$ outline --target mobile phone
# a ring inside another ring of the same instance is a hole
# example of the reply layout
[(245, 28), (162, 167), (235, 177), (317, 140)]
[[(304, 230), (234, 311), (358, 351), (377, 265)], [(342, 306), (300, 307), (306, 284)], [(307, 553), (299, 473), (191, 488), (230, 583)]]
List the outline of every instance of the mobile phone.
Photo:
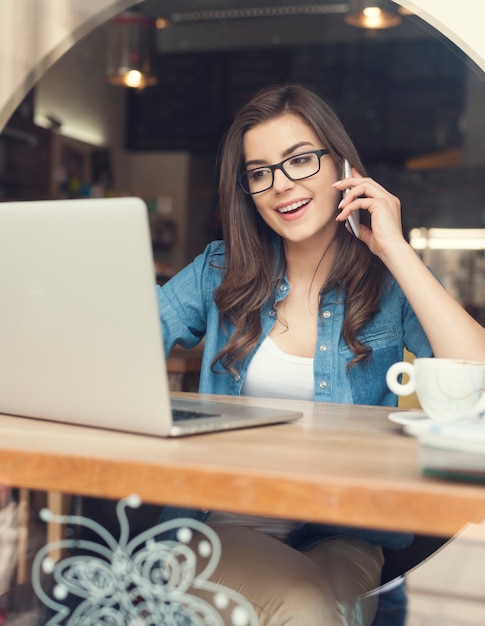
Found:
[[(360, 231), (360, 211), (353, 211), (345, 221), (353, 235), (357, 237)], [(351, 166), (348, 160), (344, 158), (343, 169), (343, 174), (342, 178), (344, 179), (352, 177), (352, 173)], [(350, 187), (343, 191), (343, 196), (344, 198), (350, 189)]]

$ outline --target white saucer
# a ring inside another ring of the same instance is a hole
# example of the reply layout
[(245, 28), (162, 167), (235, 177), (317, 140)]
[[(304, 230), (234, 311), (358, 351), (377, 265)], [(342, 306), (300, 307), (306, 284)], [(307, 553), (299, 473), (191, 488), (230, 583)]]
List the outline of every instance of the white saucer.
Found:
[(414, 425), (418, 423), (427, 422), (432, 421), (426, 415), (423, 411), (402, 411), (398, 412), (393, 412), (388, 415), (388, 419), (393, 422), (398, 424), (407, 426), (410, 425)]
[(412, 436), (416, 436), (428, 430), (433, 422), (423, 411), (405, 411), (401, 412), (393, 412), (388, 415), (388, 419), (393, 422), (402, 425), (405, 433)]

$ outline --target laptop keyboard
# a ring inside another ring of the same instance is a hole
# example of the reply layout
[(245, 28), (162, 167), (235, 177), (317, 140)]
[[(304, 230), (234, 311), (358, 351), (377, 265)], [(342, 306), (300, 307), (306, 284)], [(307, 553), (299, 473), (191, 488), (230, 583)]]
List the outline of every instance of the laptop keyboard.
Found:
[(215, 413), (201, 412), (192, 410), (188, 410), (176, 409), (172, 408), (172, 417), (174, 422), (187, 420), (194, 419), (212, 417), (220, 417), (220, 413)]

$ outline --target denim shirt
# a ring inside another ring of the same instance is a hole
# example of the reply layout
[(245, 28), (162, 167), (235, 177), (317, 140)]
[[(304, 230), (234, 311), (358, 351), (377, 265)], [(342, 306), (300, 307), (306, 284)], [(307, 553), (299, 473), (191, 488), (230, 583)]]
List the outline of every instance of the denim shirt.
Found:
[[(360, 332), (357, 338), (372, 349), (369, 361), (355, 365), (347, 372), (347, 364), (355, 356), (341, 336), (345, 310), (344, 295), (334, 290), (325, 295), (322, 306), (323, 323), (318, 322), (318, 335), (314, 356), (314, 377), (315, 401), (359, 404), (397, 406), (397, 396), (388, 389), (385, 380), (386, 371), (393, 363), (402, 360), (404, 347), (419, 357), (432, 357), (432, 350), (424, 332), (413, 311), (395, 280), (388, 274), (379, 312)], [(238, 375), (230, 374), (218, 364), (213, 372), (210, 365), (225, 343), (233, 328), (228, 324), (221, 328), (219, 312), (213, 298), (214, 291), (222, 282), (224, 261), (224, 243), (219, 241), (208, 245), (204, 252), (162, 287), (157, 288), (164, 346), (167, 355), (176, 343), (186, 348), (194, 348), (205, 336), (205, 342), (199, 386), (200, 393), (240, 395), (252, 354), (238, 364)], [(378, 544), (398, 548), (410, 543), (412, 536), (396, 533), (305, 524), (296, 532), (295, 547), (303, 549), (331, 534), (343, 534), (357, 536)], [(258, 347), (270, 332), (276, 320), (276, 304), (287, 296), (291, 288), (285, 276), (276, 279), (272, 299), (263, 306), (261, 313), (262, 332)], [(162, 515), (162, 521), (176, 517), (194, 517), (202, 521), (207, 518), (209, 512), (191, 511), (167, 507)]]

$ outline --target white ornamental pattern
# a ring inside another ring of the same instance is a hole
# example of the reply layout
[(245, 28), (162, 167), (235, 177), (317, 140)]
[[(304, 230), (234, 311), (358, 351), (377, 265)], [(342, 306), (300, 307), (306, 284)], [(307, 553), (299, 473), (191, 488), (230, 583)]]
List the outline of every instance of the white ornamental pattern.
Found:
[[(54, 515), (46, 508), (39, 513), (44, 522), (81, 525), (95, 532), (100, 540), (95, 542), (68, 538), (43, 546), (35, 556), (32, 571), (32, 582), (36, 595), (48, 609), (49, 617), (46, 626), (227, 626), (258, 626), (258, 619), (252, 606), (240, 593), (209, 581), (221, 555), (220, 542), (215, 532), (208, 526), (194, 519), (178, 519), (160, 524), (130, 539), (126, 508), (138, 508), (142, 501), (134, 495), (117, 502), (117, 516), (121, 527), (118, 541), (101, 525), (86, 517), (74, 515)], [(60, 549), (68, 555), (56, 562), (49, 556), (50, 551)], [(162, 540), (163, 535), (176, 529), (176, 540)], [(69, 551), (74, 549), (82, 553), (69, 556)], [(75, 598), (75, 602), (69, 602), (68, 597)], [(224, 611), (226, 622), (219, 612)], [(201, 596), (193, 594), (200, 591)]]

